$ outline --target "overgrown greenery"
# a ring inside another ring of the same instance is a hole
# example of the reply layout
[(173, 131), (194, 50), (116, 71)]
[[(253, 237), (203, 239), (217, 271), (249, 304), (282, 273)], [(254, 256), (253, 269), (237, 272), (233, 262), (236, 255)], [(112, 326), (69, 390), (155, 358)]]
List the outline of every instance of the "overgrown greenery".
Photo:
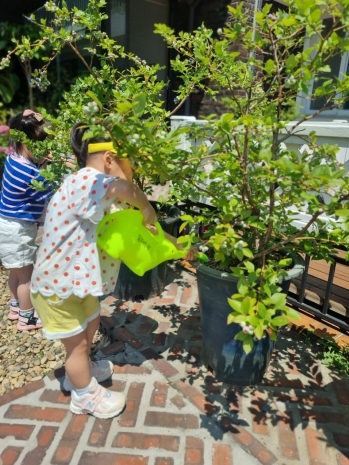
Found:
[(320, 358), (323, 364), (335, 369), (349, 376), (349, 346), (346, 345), (342, 346), (338, 345), (335, 341), (328, 339), (320, 340), (320, 346), (322, 346), (323, 351)]
[[(53, 25), (31, 20), (40, 30), (40, 39), (32, 42), (24, 36), (10, 53), (29, 60), (48, 43), (51, 51), (44, 66), (33, 73), (33, 84), (43, 88), (49, 85), (47, 71), (49, 66), (64, 47), (69, 47), (84, 64), (90, 75), (76, 81), (70, 92), (66, 93), (57, 117), (46, 115), (52, 124), (50, 132), (54, 138), (31, 147), (39, 157), (50, 150), (56, 160), (47, 176), (60, 176), (63, 170), (62, 155), (70, 152), (68, 136), (71, 125), (82, 119), (89, 128), (87, 137), (108, 134), (113, 140), (120, 156), (135, 159), (140, 163), (138, 178), (150, 180), (156, 176), (173, 182), (173, 195), (178, 199), (207, 197), (216, 210), (194, 217), (186, 214), (184, 226), (205, 222), (208, 227), (205, 247), (212, 248), (217, 265), (238, 277), (238, 292), (228, 300), (233, 310), (227, 322), (240, 324), (243, 328), (237, 335), (247, 353), (253, 347), (255, 338), (259, 339), (268, 333), (275, 340), (278, 327), (288, 323), (297, 313), (286, 306), (286, 297), (279, 285), (293, 259), (287, 253), (306, 253), (329, 260), (337, 244), (347, 244), (349, 227), (349, 184), (346, 172), (336, 161), (337, 146), (318, 145), (315, 132), (305, 138), (300, 131), (302, 122), (314, 118), (324, 111), (343, 106), (348, 99), (349, 77), (332, 78), (327, 75), (331, 57), (349, 51), (349, 15), (348, 0), (285, 0), (289, 10), (270, 13), (270, 4), (257, 14), (253, 25), (241, 6), (228, 8), (232, 18), (216, 39), (212, 31), (203, 26), (192, 33), (176, 34), (166, 25), (156, 25), (156, 31), (178, 55), (171, 65), (182, 80), (176, 96), (177, 108), (171, 113), (165, 110), (163, 96), (167, 83), (158, 80), (159, 65), (151, 66), (141, 59), (126, 51), (101, 31), (100, 23), (106, 17), (103, 11), (105, 0), (91, 0), (86, 11), (57, 6), (52, 0), (46, 6), (54, 15)], [(206, 124), (169, 131), (168, 118), (196, 91), (203, 91), (212, 98), (219, 98), (219, 93), (224, 94), (225, 113), (219, 118), (215, 115), (209, 117)], [(298, 95), (306, 99), (323, 98), (323, 106), (311, 116), (302, 116), (294, 103)], [(295, 135), (306, 141), (312, 152), (300, 154), (286, 148), (288, 139)], [(180, 137), (194, 137), (198, 142), (188, 151), (179, 148)], [(309, 215), (307, 224), (300, 230), (293, 225), (299, 210)], [(121, 72), (114, 65), (118, 57), (129, 60), (129, 69)], [(91, 61), (85, 59), (80, 48), (82, 36), (87, 40)], [(324, 30), (323, 16), (334, 19), (330, 30)], [(239, 43), (245, 59), (231, 49), (231, 43)], [(195, 232), (182, 240), (196, 242)], [(305, 51), (304, 46), (306, 38), (315, 38)], [(314, 94), (311, 80), (313, 76), (318, 84)], [(327, 194), (325, 203), (318, 197), (322, 192)], [(326, 222), (323, 215), (333, 218)], [(287, 256), (279, 257), (280, 250)]]

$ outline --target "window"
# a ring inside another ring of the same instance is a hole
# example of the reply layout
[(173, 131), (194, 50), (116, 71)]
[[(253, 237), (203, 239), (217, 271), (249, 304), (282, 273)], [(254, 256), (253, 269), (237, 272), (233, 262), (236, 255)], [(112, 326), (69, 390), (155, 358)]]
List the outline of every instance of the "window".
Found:
[[(349, 71), (348, 63), (349, 53), (342, 55), (339, 53), (329, 59), (327, 63), (330, 67), (332, 71), (322, 73), (318, 75), (319, 79), (318, 81), (313, 80), (312, 84), (312, 95), (318, 86), (327, 79), (333, 77), (337, 77), (340, 79), (343, 74), (347, 74)], [(309, 114), (313, 113), (322, 108), (325, 103), (325, 97), (322, 97), (310, 100), (309, 97), (305, 98), (304, 96), (297, 99), (302, 108), (302, 112)], [(338, 116), (349, 116), (349, 102), (346, 102), (343, 108), (330, 110), (322, 112), (321, 115)], [(323, 19), (324, 27), (323, 34), (325, 34), (330, 30), (332, 23), (332, 18)], [(319, 38), (315, 36), (305, 41), (305, 49), (313, 46)], [(338, 31), (338, 36), (343, 37), (344, 35), (344, 31)]]

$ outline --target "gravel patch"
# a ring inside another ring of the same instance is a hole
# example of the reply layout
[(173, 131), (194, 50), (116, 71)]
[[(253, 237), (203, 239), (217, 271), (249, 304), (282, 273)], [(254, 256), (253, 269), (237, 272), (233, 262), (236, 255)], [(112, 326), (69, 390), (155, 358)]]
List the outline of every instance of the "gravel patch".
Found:
[[(42, 378), (49, 372), (63, 366), (65, 358), (65, 349), (60, 340), (51, 341), (44, 338), (41, 330), (23, 331), (17, 331), (17, 321), (8, 320), (10, 294), (7, 283), (8, 277), (8, 272), (0, 264), (0, 395), (31, 382)], [(92, 349), (93, 354), (110, 343), (106, 336), (97, 332), (94, 341)]]

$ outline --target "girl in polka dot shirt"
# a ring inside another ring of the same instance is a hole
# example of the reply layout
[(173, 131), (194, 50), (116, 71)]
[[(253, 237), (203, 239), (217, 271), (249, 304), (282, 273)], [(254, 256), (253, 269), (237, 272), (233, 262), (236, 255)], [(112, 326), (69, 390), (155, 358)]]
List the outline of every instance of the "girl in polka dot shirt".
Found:
[(89, 357), (93, 337), (99, 326), (100, 305), (98, 297), (111, 292), (115, 286), (120, 264), (118, 260), (113, 259), (96, 245), (96, 227), (113, 203), (120, 208), (126, 208), (127, 203), (136, 207), (143, 213), (145, 223), (152, 225), (157, 221), (156, 213), (144, 194), (132, 181), (132, 168), (128, 160), (118, 158), (112, 142), (102, 138), (83, 140), (86, 125), (79, 123), (73, 127), (71, 134), (71, 143), (81, 169), (68, 177), (53, 197), (48, 207), (43, 232), (43, 239), (33, 273), (31, 287), (31, 299), (42, 321), (44, 335), (49, 339), (61, 339), (66, 349), (66, 378), (63, 385), (64, 389), (72, 391), (70, 409), (75, 414), (89, 413), (99, 418), (110, 418), (119, 414), (125, 406), (125, 400), (122, 394), (108, 391), (97, 383), (109, 378), (113, 371), (113, 364), (108, 361), (92, 362)]

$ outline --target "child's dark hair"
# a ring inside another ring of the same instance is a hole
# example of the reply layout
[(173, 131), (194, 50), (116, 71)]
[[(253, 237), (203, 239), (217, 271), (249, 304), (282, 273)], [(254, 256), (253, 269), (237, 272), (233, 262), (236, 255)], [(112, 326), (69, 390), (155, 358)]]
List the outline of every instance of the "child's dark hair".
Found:
[[(24, 133), (30, 140), (37, 141), (43, 141), (48, 135), (44, 129), (47, 124), (43, 118), (37, 113), (33, 112), (25, 116), (22, 114), (29, 111), (27, 109), (26, 111), (16, 115), (10, 119), (8, 124), (10, 128)], [(10, 144), (17, 152), (21, 148), (23, 144), (21, 142), (10, 140)]]
[(102, 136), (83, 140), (84, 132), (90, 128), (84, 123), (80, 122), (75, 124), (71, 130), (70, 139), (73, 151), (77, 159), (78, 164), (80, 168), (86, 167), (86, 162), (88, 157), (91, 156), (88, 152), (88, 144), (92, 143), (107, 142), (111, 140), (107, 138)]

